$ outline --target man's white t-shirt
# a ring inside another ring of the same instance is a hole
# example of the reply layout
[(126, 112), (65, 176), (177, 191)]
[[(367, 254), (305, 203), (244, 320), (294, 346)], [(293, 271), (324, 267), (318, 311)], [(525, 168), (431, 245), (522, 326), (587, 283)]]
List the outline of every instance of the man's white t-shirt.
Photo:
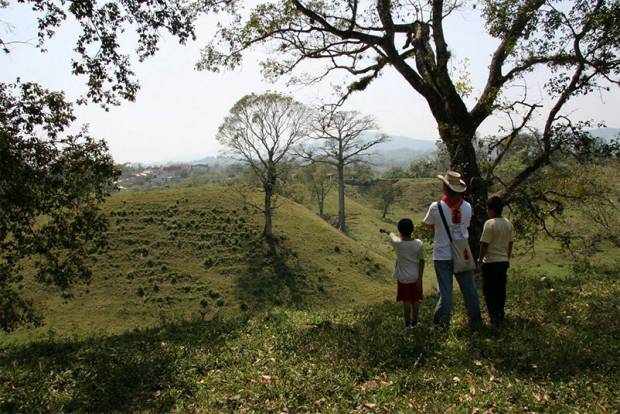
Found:
[[(452, 260), (452, 254), (450, 244), (450, 240), (447, 234), (438, 209), (438, 202), (433, 202), (430, 206), (426, 216), (423, 221), (425, 224), (434, 225), (434, 241), (433, 256), (434, 260)], [(456, 224), (452, 222), (452, 211), (445, 202), (440, 202), (447, 223), (450, 229), (453, 240), (469, 239), (468, 229), (472, 215), (472, 210), (471, 205), (464, 199), (460, 207), (461, 215), (461, 223)]]

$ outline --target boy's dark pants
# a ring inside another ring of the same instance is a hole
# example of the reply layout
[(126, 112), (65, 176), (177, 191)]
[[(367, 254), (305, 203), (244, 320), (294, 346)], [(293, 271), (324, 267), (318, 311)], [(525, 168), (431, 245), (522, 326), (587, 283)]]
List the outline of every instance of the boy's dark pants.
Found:
[(488, 312), (492, 323), (500, 322), (504, 320), (504, 310), (506, 298), (507, 272), (509, 266), (509, 262), (495, 262), (493, 263), (483, 263), (482, 267), (483, 287), (483, 292), (487, 306)]

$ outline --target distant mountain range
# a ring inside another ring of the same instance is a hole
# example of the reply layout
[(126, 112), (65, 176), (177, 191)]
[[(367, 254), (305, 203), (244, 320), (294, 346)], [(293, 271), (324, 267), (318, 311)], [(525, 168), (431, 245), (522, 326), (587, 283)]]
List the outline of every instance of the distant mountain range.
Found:
[[(417, 139), (405, 136), (390, 136), (388, 141), (377, 145), (373, 147), (370, 161), (378, 167), (404, 166), (408, 167), (411, 161), (420, 157), (434, 154), (436, 150), (435, 140), (429, 139)], [(213, 166), (217, 165), (222, 166), (228, 165), (237, 161), (221, 156), (208, 156), (191, 162), (192, 166), (199, 164)], [(374, 139), (379, 133), (366, 133), (361, 139)]]
[[(435, 154), (437, 149), (435, 139), (419, 139), (403, 136), (391, 135), (388, 141), (374, 146), (372, 150), (372, 154), (369, 158), (370, 162), (376, 167), (380, 169), (386, 169), (394, 167), (401, 167), (408, 168), (412, 161), (418, 158)], [(365, 139), (374, 139), (378, 134), (376, 133), (367, 133)]]
[(219, 156), (206, 156), (206, 157), (190, 162), (190, 164), (195, 165), (221, 166), (229, 165), (237, 162), (237, 161), (227, 157)]
[[(434, 155), (437, 149), (436, 145), (437, 139), (419, 139), (406, 136), (392, 135), (387, 142), (374, 146), (370, 160), (375, 166), (381, 169), (391, 168), (397, 166), (404, 167), (408, 167), (413, 160), (421, 157)], [(229, 158), (218, 156), (207, 156), (190, 163), (194, 165), (200, 164), (212, 166), (218, 165), (223, 166), (237, 162)], [(590, 130), (592, 135), (608, 141), (620, 136), (620, 128), (597, 128)], [(379, 133), (373, 132), (363, 134), (363, 139), (374, 139)]]
[(608, 142), (615, 138), (620, 138), (620, 128), (598, 128), (590, 130), (590, 132), (594, 137), (598, 137)]

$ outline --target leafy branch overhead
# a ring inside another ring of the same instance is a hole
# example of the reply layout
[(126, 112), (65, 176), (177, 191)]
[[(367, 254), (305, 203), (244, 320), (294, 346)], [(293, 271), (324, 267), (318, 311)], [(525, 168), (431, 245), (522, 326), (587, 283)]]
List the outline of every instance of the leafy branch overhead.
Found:
[[(100, 2), (93, 0), (67, 2), (59, 0), (25, 0), (20, 2), (30, 6), (37, 19), (37, 48), (46, 53), (46, 44), (63, 25), (73, 22), (77, 23), (79, 30), (73, 49), (76, 54), (72, 61), (72, 70), (75, 75), (86, 77), (87, 93), (79, 102), (84, 103), (88, 101), (98, 103), (106, 107), (119, 104), (123, 100), (134, 100), (139, 87), (139, 83), (131, 66), (135, 56), (140, 62), (157, 52), (164, 32), (170, 33), (182, 44), (196, 39), (194, 21), (199, 13), (218, 11), (227, 6), (230, 0), (203, 0), (192, 4), (179, 0), (169, 1), (147, 0), (143, 1), (127, 0)], [(137, 35), (137, 43), (133, 50), (123, 47), (123, 34), (129, 30), (134, 31)], [(10, 34), (0, 33), (0, 45), (5, 53), (11, 53), (11, 46), (16, 42), (6, 37)], [(0, 2), (0, 9), (8, 6), (10, 2)]]
[(29, 301), (20, 295), (24, 263), (34, 260), (37, 280), (45, 284), (58, 286), (67, 297), (72, 283), (78, 280), (89, 281), (91, 273), (88, 263), (88, 255), (105, 247), (106, 220), (99, 210), (99, 205), (113, 190), (118, 173), (105, 143), (89, 136), (86, 128), (74, 135), (66, 135), (65, 131), (74, 121), (73, 106), (65, 101), (63, 93), (51, 92), (31, 83), (20, 83), (10, 85), (0, 84), (0, 330), (12, 330), (21, 324), (40, 320)]
[[(41, 317), (23, 294), (24, 265), (33, 263), (37, 281), (59, 287), (66, 298), (73, 282), (90, 280), (89, 256), (105, 246), (106, 221), (99, 208), (105, 197), (113, 191), (118, 172), (105, 144), (90, 137), (85, 127), (75, 134), (66, 133), (75, 119), (72, 105), (61, 92), (50, 91), (39, 85), (18, 80), (13, 83), (0, 83), (0, 330), (12, 330), (23, 324), (40, 322)], [(87, 92), (77, 103), (95, 102), (106, 108), (122, 101), (134, 99), (139, 86), (131, 66), (134, 55), (140, 62), (155, 53), (164, 32), (168, 32), (182, 43), (195, 38), (194, 21), (199, 13), (217, 11), (231, 3), (225, 0), (205, 0), (191, 5), (183, 1), (135, 0), (106, 1), (22, 0), (18, 2), (30, 7), (37, 22), (37, 47), (44, 53), (46, 42), (64, 25), (74, 23), (78, 30), (74, 45), (73, 74), (86, 77)], [(23, 39), (12, 39), (9, 30), (0, 34), (0, 56), (5, 57), (16, 47), (24, 43)], [(134, 51), (124, 50), (121, 39), (128, 29), (138, 34)], [(0, 12), (12, 4), (7, 1), (0, 1)], [(3, 22), (10, 30), (12, 22)]]

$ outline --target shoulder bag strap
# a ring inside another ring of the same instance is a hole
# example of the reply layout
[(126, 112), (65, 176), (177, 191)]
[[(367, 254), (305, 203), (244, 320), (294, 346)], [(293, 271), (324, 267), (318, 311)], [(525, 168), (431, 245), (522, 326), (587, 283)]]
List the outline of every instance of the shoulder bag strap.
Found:
[(453, 240), (451, 235), (450, 230), (448, 225), (444, 214), (443, 211), (441, 203), (442, 203), (441, 200), (437, 202), (438, 209), (443, 223), (450, 241), (452, 244), (453, 242)]

